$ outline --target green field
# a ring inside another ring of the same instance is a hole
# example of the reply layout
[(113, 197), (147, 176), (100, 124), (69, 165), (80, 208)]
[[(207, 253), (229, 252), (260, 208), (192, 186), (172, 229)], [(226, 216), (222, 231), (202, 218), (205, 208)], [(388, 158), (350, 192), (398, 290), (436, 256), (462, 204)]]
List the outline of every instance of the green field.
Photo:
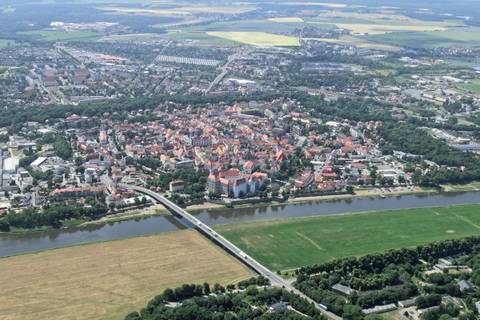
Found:
[(474, 79), (476, 80), (472, 80), (468, 83), (462, 85), (459, 87), (463, 90), (464, 90), (474, 93), (472, 94), (480, 95), (480, 79)]
[(5, 48), (9, 46), (15, 45), (15, 41), (12, 40), (0, 39), (0, 49)]
[(298, 38), (282, 35), (273, 34), (262, 32), (207, 32), (207, 34), (213, 36), (229, 40), (251, 45), (261, 47), (286, 46), (292, 47), (299, 46), (300, 43)]
[(18, 34), (36, 39), (53, 42), (60, 41), (94, 41), (101, 37), (99, 33), (87, 31), (77, 31), (67, 32), (48, 30), (40, 30), (36, 31), (19, 32)]
[(476, 235), (480, 235), (480, 205), (466, 205), (460, 206), (414, 209), (317, 217), (290, 219), (234, 225), (218, 226), (217, 231), (236, 244), (243, 250), (274, 270), (281, 270), (290, 269), (343, 257), (363, 255), (395, 248), (411, 247), (435, 241)]
[(303, 23), (304, 21), (302, 18), (298, 17), (280, 17), (276, 18), (271, 18), (267, 20), (270, 21), (280, 23)]
[(241, 43), (224, 38), (209, 35), (203, 32), (197, 32), (171, 31), (173, 32), (168, 32), (165, 36), (171, 40), (180, 41), (191, 41), (201, 45), (214, 46), (235, 46)]
[(373, 35), (366, 37), (369, 40), (385, 44), (402, 46), (406, 47), (421, 48), (444, 47), (450, 47), (454, 46), (459, 47), (480, 47), (480, 32), (479, 28), (453, 28), (445, 31), (425, 32), (397, 32), (377, 35)]

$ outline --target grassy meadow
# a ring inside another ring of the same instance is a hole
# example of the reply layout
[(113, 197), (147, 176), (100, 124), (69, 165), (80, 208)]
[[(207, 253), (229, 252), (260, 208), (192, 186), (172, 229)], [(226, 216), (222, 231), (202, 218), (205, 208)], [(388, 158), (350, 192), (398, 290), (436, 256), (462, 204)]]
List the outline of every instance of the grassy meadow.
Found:
[(415, 246), (435, 241), (476, 235), (480, 235), (480, 205), (467, 205), (446, 207), (414, 209), (316, 217), (289, 219), (233, 225), (218, 226), (216, 230), (258, 260), (274, 270), (282, 270), (295, 268), (306, 265), (325, 262), (333, 259), (351, 256), (358, 256), (390, 249)]

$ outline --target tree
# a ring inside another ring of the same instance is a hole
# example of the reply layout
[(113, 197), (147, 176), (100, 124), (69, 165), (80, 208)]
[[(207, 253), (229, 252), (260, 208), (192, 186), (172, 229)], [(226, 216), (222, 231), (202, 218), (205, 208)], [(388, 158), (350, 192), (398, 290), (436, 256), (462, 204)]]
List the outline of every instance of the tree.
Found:
[(206, 281), (203, 285), (203, 290), (205, 295), (209, 295), (210, 293), (210, 286)]
[(351, 320), (359, 320), (363, 318), (362, 312), (362, 308), (361, 307), (356, 305), (351, 305), (347, 304), (343, 306), (343, 311), (342, 316), (344, 319)]
[(354, 194), (354, 187), (350, 185), (346, 187), (346, 191), (351, 194)]

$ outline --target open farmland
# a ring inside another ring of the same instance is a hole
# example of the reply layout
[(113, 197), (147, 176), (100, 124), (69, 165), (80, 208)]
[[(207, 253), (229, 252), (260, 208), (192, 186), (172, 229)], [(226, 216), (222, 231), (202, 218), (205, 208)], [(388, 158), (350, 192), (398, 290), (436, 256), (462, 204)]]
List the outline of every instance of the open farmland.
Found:
[(295, 268), (316, 263), (320, 263), (341, 257), (356, 256), (397, 248), (411, 247), (435, 241), (476, 235), (480, 235), (480, 205), (467, 205), (433, 208), (412, 209), (378, 212), (293, 219), (236, 225), (219, 226), (216, 230), (258, 260), (274, 270)]
[(444, 27), (432, 25), (398, 25), (376, 24), (348, 23), (337, 23), (336, 25), (340, 28), (344, 29), (351, 30), (353, 34), (361, 35), (366, 34), (374, 35), (377, 34), (383, 34), (396, 31), (418, 31), (422, 32), (433, 31), (443, 31), (448, 30)]
[(71, 247), (0, 259), (0, 320), (57, 319), (120, 319), (128, 313), (142, 307), (153, 297), (168, 287), (174, 287), (183, 283), (230, 283), (251, 276), (250, 272), (239, 263), (194, 231), (187, 230), (167, 234)]
[(189, 15), (197, 13), (205, 13), (230, 14), (239, 14), (255, 10), (256, 7), (248, 5), (235, 5), (233, 6), (182, 6), (171, 8), (160, 9), (120, 7), (113, 7), (107, 6), (103, 7), (99, 7), (99, 9), (119, 14), (127, 14), (146, 15), (150, 16), (181, 15)]
[(298, 38), (282, 35), (273, 34), (262, 32), (207, 32), (208, 35), (210, 35), (242, 43), (260, 47), (287, 46), (299, 46), (300, 43)]
[(474, 93), (472, 94), (480, 95), (480, 79), (474, 79), (476, 80), (472, 80), (467, 83), (460, 86), (461, 89), (470, 92)]
[(240, 43), (233, 41), (227, 39), (209, 35), (205, 32), (173, 31), (166, 33), (165, 37), (171, 40), (180, 41), (185, 41), (194, 42), (199, 45), (212, 46), (236, 46)]
[(280, 23), (301, 23), (305, 21), (302, 18), (298, 17), (280, 17), (278, 18), (273, 18), (267, 19), (270, 21)]
[(392, 14), (370, 13), (361, 13), (349, 12), (331, 11), (320, 14), (318, 17), (308, 20), (309, 23), (316, 25), (334, 24), (340, 28), (349, 30), (356, 35), (380, 35), (395, 32), (424, 32), (447, 31), (449, 27), (459, 26), (463, 26), (463, 22), (457, 21), (424, 21), (415, 19), (401, 15)]
[(386, 34), (368, 36), (368, 40), (386, 44), (394, 44), (406, 47), (421, 48), (444, 47), (480, 47), (480, 29), (471, 27), (469, 28), (452, 28), (445, 31), (425, 32), (397, 32)]
[(0, 39), (0, 49), (3, 48), (5, 48), (9, 46), (15, 45), (15, 41), (4, 39)]
[(68, 32), (48, 30), (40, 30), (34, 31), (21, 32), (18, 34), (25, 36), (32, 37), (36, 39), (53, 42), (58, 41), (93, 41), (97, 40), (100, 36), (100, 34), (95, 32), (87, 31), (76, 31)]

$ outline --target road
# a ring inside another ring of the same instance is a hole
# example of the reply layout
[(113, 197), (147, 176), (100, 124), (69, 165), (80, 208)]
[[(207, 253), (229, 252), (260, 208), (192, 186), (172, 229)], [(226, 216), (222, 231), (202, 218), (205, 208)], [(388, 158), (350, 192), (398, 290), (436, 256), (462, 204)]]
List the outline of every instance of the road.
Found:
[(317, 303), (295, 288), (287, 281), (276, 274), (248, 255), (232, 243), (205, 224), (174, 203), (157, 193), (142, 187), (132, 185), (118, 184), (118, 187), (132, 190), (150, 197), (164, 206), (174, 215), (186, 220), (200, 232), (212, 239), (212, 241), (221, 247), (257, 273), (269, 279), (273, 286), (281, 287), (304, 298), (315, 305), (318, 310), (331, 319), (340, 320), (341, 318), (332, 313), (327, 311)]
[(205, 92), (206, 94), (210, 92), (217, 84), (219, 84), (226, 75), (228, 72), (228, 68), (231, 63), (241, 56), (241, 54), (240, 53), (236, 53), (234, 54), (229, 56), (227, 61), (225, 65), (222, 68), (222, 72), (211, 82), (209, 86)]

